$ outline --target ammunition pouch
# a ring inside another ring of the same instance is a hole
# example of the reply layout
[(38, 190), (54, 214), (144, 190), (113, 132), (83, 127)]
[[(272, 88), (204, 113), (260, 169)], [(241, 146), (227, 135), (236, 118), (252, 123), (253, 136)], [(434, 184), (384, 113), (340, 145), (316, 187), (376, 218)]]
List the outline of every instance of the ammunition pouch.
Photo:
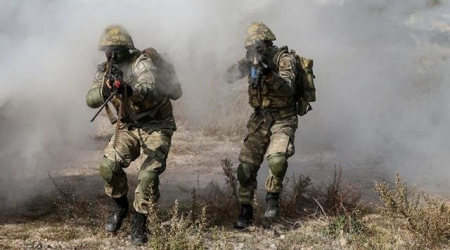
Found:
[(297, 113), (299, 116), (303, 116), (312, 109), (312, 107), (309, 102), (306, 101), (302, 99), (298, 101), (297, 106)]
[(266, 113), (270, 113), (275, 120), (279, 120), (287, 118), (297, 114), (296, 106), (292, 105), (291, 106), (284, 108), (269, 109), (257, 108), (255, 110), (256, 113), (261, 113), (265, 114)]
[(134, 118), (135, 122), (140, 122), (138, 123), (154, 121), (163, 120), (172, 115), (173, 108), (171, 103), (167, 98), (165, 101), (157, 106), (146, 112), (141, 113), (135, 116)]

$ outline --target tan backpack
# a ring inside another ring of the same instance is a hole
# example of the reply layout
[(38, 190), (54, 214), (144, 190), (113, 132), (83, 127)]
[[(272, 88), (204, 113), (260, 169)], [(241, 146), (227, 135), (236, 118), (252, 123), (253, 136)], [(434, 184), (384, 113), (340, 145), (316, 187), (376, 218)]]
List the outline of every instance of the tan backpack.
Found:
[(313, 59), (304, 58), (297, 54), (295, 50), (289, 50), (287, 46), (284, 46), (279, 49), (278, 56), (276, 57), (278, 62), (283, 53), (288, 53), (294, 56), (296, 60), (297, 64), (296, 66), (299, 73), (295, 83), (295, 91), (294, 96), (297, 103), (297, 111), (298, 115), (302, 116), (312, 109), (311, 102), (316, 102), (316, 96), (315, 94), (316, 90), (314, 82), (315, 76), (313, 72)]
[(158, 90), (168, 97), (172, 100), (176, 100), (181, 97), (182, 91), (174, 66), (168, 61), (163, 58), (161, 54), (156, 51), (156, 49), (150, 47), (140, 52), (150, 57), (155, 64), (157, 68), (156, 77), (157, 86)]

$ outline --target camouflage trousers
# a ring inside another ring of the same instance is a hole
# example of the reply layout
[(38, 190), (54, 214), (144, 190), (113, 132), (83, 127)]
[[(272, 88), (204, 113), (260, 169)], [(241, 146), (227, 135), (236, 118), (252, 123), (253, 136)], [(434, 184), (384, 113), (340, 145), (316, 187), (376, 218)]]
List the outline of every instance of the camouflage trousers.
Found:
[(294, 140), (295, 134), (298, 124), (298, 119), (296, 115), (290, 116), (286, 118), (279, 118), (270, 112), (256, 111), (250, 118), (247, 125), (248, 132), (240, 152), (239, 158), (240, 164), (238, 167), (238, 177), (240, 184), (239, 191), (239, 200), (241, 204), (252, 204), (254, 196), (257, 186), (257, 174), (266, 154), (269, 161), (269, 173), (265, 183), (265, 187), (268, 192), (279, 193), (283, 186), (282, 182), (287, 169), (287, 159), (295, 153)]
[[(118, 133), (118, 137), (112, 136), (109, 143), (105, 149), (103, 158), (100, 165), (100, 173), (105, 182), (105, 190), (107, 195), (113, 198), (118, 198), (126, 195), (128, 191), (127, 176), (123, 169), (129, 166), (131, 162), (137, 158), (142, 154), (145, 159), (140, 167), (138, 177), (139, 183), (135, 191), (135, 199), (133, 203), (134, 208), (137, 212), (147, 214), (150, 197), (154, 198), (155, 203), (159, 197), (159, 175), (164, 172), (166, 165), (166, 160), (169, 152), (173, 130), (171, 129), (147, 130), (140, 128), (123, 128)], [(117, 140), (115, 149), (113, 142)]]

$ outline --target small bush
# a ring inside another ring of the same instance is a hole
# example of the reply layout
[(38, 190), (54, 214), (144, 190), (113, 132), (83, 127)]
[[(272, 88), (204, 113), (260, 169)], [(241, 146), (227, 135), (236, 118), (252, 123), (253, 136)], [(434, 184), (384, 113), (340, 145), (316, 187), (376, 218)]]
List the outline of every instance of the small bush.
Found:
[(450, 206), (437, 198), (428, 196), (423, 190), (418, 190), (414, 187), (409, 193), (407, 182), (402, 182), (400, 174), (396, 174), (395, 188), (391, 189), (386, 182), (379, 183), (375, 182), (375, 189), (384, 205), (380, 207), (382, 213), (388, 216), (396, 218), (402, 218), (407, 221), (411, 230), (416, 233), (424, 241), (424, 245), (430, 247), (449, 242), (450, 238)]
[(84, 197), (79, 197), (76, 193), (76, 186), (73, 184), (66, 184), (58, 183), (54, 177), (48, 172), (48, 177), (52, 183), (56, 190), (56, 195), (52, 199), (53, 204), (54, 204), (59, 215), (66, 219), (80, 218), (84, 218), (90, 215), (91, 213), (92, 204), (88, 202)]
[(318, 212), (328, 216), (336, 217), (342, 215), (348, 216), (357, 212), (362, 208), (362, 203), (359, 188), (349, 183), (344, 183), (342, 180), (342, 169), (335, 168), (333, 176), (328, 184), (313, 185), (310, 178), (306, 176), (300, 175), (297, 177), (293, 176), (290, 180), (286, 178), (285, 189), (284, 189), (281, 201), (281, 206), (283, 213), (295, 218), (302, 216), (315, 216)]
[(187, 202), (188, 204), (187, 210), (192, 214), (192, 218), (194, 219), (198, 217), (202, 207), (208, 207), (207, 220), (212, 224), (216, 225), (229, 224), (237, 215), (239, 209), (238, 194), (238, 181), (236, 175), (236, 168), (233, 167), (233, 163), (227, 158), (221, 160), (221, 164), (226, 185), (222, 188), (217, 182), (212, 181), (206, 186), (202, 188), (198, 186), (192, 188), (180, 187), (183, 192), (188, 192), (192, 198)]
[(327, 185), (323, 185), (316, 188), (315, 192), (322, 204), (325, 211), (328, 215), (336, 216), (353, 214), (359, 210), (362, 204), (361, 195), (358, 189), (360, 188), (348, 183), (343, 183), (342, 178), (342, 168), (338, 169), (335, 165), (334, 173), (333, 177)]
[(312, 184), (311, 179), (307, 176), (299, 175), (297, 178), (294, 174), (291, 178), (286, 178), (285, 185), (284, 183), (285, 188), (282, 193), (280, 201), (281, 211), (282, 209), (283, 213), (293, 217), (298, 217), (310, 213), (316, 205), (313, 199), (312, 188)]
[(223, 175), (225, 176), (225, 180), (228, 187), (231, 192), (229, 194), (228, 200), (232, 202), (232, 201), (236, 202), (236, 206), (238, 210), (240, 206), (238, 198), (238, 186), (239, 184), (237, 178), (237, 169), (233, 167), (233, 163), (227, 158), (226, 158), (221, 161), (222, 171), (223, 169)]
[(148, 245), (154, 249), (168, 250), (183, 249), (204, 249), (206, 242), (204, 230), (206, 226), (206, 207), (202, 207), (202, 213), (198, 220), (192, 221), (191, 214), (184, 214), (179, 212), (178, 202), (176, 200), (171, 213), (171, 219), (167, 222), (162, 222), (157, 215), (157, 209), (155, 203), (150, 202), (148, 216), (149, 220), (148, 227), (151, 236)]

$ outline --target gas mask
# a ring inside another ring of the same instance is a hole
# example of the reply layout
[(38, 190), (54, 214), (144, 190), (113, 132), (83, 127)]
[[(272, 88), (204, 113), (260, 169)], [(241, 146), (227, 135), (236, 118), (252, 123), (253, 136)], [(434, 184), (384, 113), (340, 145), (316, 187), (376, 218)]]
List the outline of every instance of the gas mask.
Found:
[(109, 60), (113, 57), (115, 63), (120, 63), (124, 61), (129, 57), (130, 54), (129, 49), (123, 46), (106, 46), (105, 49), (105, 55), (108, 61)]

